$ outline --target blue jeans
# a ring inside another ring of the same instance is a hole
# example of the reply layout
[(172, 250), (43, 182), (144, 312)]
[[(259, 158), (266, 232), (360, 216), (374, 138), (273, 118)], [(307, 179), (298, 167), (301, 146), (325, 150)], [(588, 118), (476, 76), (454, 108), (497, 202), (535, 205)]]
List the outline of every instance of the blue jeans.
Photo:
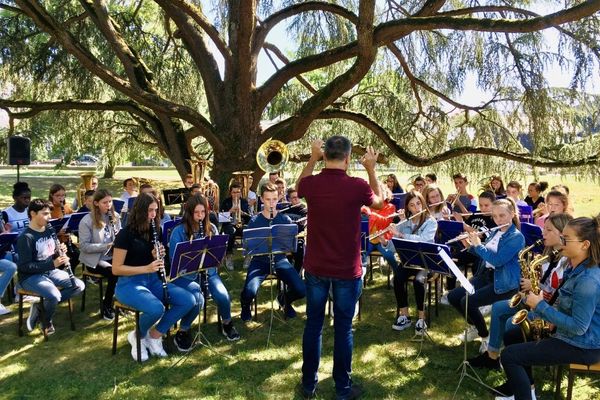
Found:
[(499, 352), (505, 332), (505, 328), (509, 320), (516, 312), (519, 308), (510, 308), (508, 300), (501, 300), (493, 303), (491, 312), (488, 349), (494, 352)]
[[(72, 286), (68, 273), (62, 270), (55, 269), (41, 274), (31, 276), (20, 282), (20, 286), (26, 290), (38, 293), (44, 297), (45, 321), (41, 321), (43, 327), (47, 327), (51, 321), (56, 309), (57, 304), (81, 293), (85, 287), (85, 284), (77, 278), (75, 278), (75, 286)], [(58, 287), (62, 288), (60, 291)]]
[(4, 259), (0, 259), (0, 298), (3, 296), (5, 291), (12, 279), (17, 270), (16, 264), (11, 261)]
[(338, 396), (345, 396), (350, 392), (352, 384), (351, 371), (353, 344), (352, 322), (355, 310), (355, 305), (361, 293), (362, 283), (360, 278), (347, 280), (321, 277), (305, 272), (306, 290), (306, 314), (307, 318), (303, 336), (303, 347), (302, 386), (309, 393), (315, 390), (318, 380), (317, 374), (320, 361), (322, 341), (322, 334), (326, 302), (331, 288), (333, 298), (334, 324), (333, 377)]
[(205, 300), (197, 279), (197, 274), (190, 274), (178, 278), (171, 282), (172, 284), (181, 288), (193, 295), (195, 301), (193, 307), (181, 318), (180, 329), (186, 331), (190, 329), (193, 322), (199, 314), (200, 310), (203, 308)]
[[(274, 272), (287, 286), (286, 296), (285, 301), (286, 305), (291, 305), (292, 302), (306, 296), (306, 288), (304, 283), (294, 268), (286, 258), (284, 257), (275, 262)], [(242, 306), (249, 306), (252, 301), (255, 297), (260, 286), (270, 271), (269, 261), (262, 258), (254, 258), (251, 262), (249, 266), (244, 286), (241, 295), (241, 302)]]
[(146, 336), (150, 328), (156, 323), (156, 330), (165, 335), (169, 328), (191, 311), (197, 304), (196, 299), (192, 293), (172, 283), (168, 283), (169, 309), (165, 312), (165, 307), (162, 302), (163, 298), (162, 283), (156, 273), (119, 277), (116, 289), (116, 296), (119, 301), (140, 311), (140, 330), (142, 337)]

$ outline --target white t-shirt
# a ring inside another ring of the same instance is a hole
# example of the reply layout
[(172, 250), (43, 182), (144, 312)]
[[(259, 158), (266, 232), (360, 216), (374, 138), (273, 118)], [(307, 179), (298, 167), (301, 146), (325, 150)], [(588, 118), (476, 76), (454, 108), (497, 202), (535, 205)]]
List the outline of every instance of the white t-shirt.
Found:
[[(498, 251), (498, 247), (500, 239), (504, 233), (504, 232), (500, 231), (496, 231), (498, 232), (493, 236), (491, 240), (485, 244), (485, 248), (491, 251), (496, 252)], [(486, 262), (486, 268), (495, 269), (495, 266), (491, 264), (488, 262)]]
[(13, 206), (3, 209), (3, 214), (5, 213), (8, 218), (5, 222), (11, 225), (11, 232), (20, 234), (26, 229), (29, 224), (29, 219), (27, 214), (28, 210), (27, 208), (22, 212), (16, 211)]

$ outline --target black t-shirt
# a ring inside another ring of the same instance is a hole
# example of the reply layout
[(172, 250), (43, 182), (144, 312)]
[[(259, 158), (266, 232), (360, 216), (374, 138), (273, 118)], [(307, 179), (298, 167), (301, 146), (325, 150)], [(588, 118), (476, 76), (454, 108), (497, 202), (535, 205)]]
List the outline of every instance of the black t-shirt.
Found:
[(478, 229), (484, 227), (490, 229), (497, 226), (493, 219), (490, 215), (472, 215), (464, 219), (464, 222), (468, 225), (477, 230)]
[(155, 259), (152, 255), (153, 243), (148, 241), (138, 234), (132, 231), (127, 227), (120, 230), (115, 239), (114, 246), (116, 248), (122, 249), (127, 251), (127, 253), (124, 261), (124, 265), (131, 266), (144, 266), (149, 264)]
[(524, 200), (525, 202), (535, 210), (540, 204), (545, 202), (545, 200), (543, 196), (539, 196), (537, 200), (534, 202), (530, 196), (527, 196)]

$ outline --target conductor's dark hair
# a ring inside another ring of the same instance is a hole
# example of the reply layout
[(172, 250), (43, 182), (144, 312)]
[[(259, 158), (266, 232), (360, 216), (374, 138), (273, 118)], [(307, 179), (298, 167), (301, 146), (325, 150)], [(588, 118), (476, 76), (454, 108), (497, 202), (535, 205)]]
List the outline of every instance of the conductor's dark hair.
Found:
[(325, 143), (324, 153), (325, 159), (330, 160), (342, 161), (351, 154), (351, 143), (348, 138), (341, 136), (337, 135), (329, 138)]

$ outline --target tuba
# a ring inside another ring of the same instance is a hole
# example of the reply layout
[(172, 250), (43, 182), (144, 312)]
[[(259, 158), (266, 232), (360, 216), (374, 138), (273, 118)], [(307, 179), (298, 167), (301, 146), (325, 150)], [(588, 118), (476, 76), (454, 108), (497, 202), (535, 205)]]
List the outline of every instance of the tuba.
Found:
[(289, 160), (289, 151), (287, 146), (281, 141), (272, 139), (263, 143), (259, 148), (256, 155), (256, 160), (259, 168), (268, 173), (282, 171)]
[(85, 201), (85, 192), (92, 189), (92, 181), (96, 174), (89, 172), (79, 174), (82, 180), (78, 188), (77, 195), (78, 206), (80, 207), (84, 205)]
[(218, 184), (210, 179), (206, 181), (204, 179), (209, 161), (207, 159), (188, 159), (186, 160), (190, 166), (191, 173), (193, 178), (193, 183), (201, 185), (201, 192), (207, 199), (211, 210), (218, 211), (219, 205), (219, 188)]

